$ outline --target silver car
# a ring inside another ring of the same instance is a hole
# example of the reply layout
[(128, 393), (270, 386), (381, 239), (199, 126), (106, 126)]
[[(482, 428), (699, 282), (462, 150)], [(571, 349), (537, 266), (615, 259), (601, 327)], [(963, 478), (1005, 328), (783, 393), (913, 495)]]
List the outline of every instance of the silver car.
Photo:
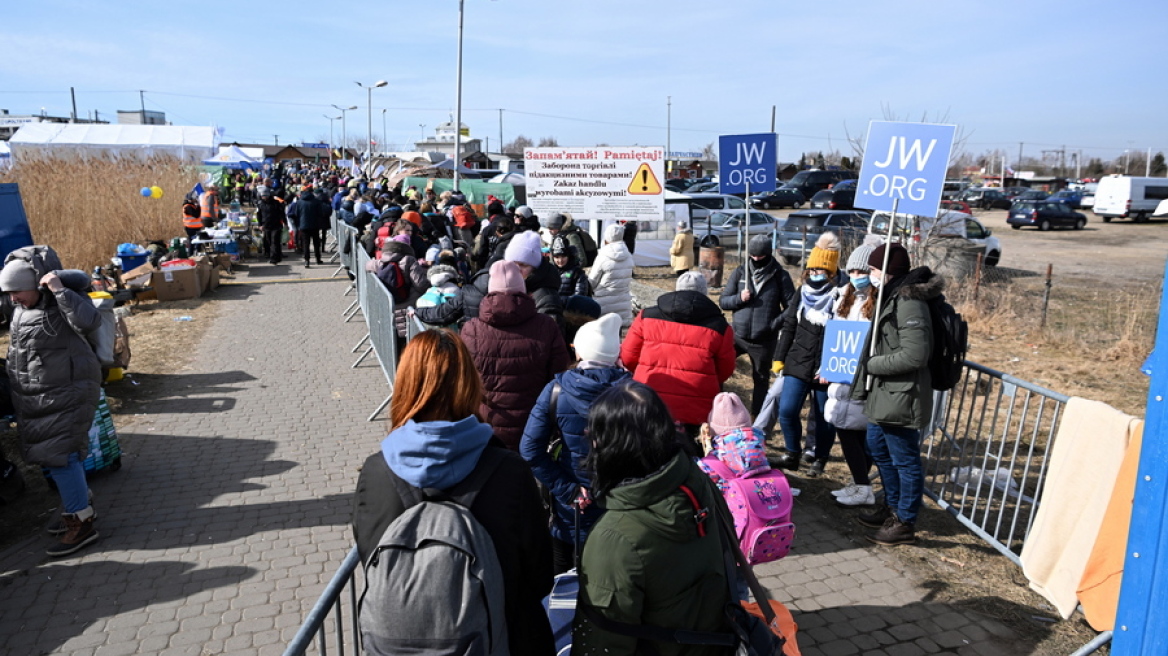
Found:
[[(743, 216), (747, 210), (740, 209), (710, 212), (709, 220), (695, 217), (692, 222), (694, 236), (699, 242), (709, 234), (717, 237), (721, 246), (726, 247), (737, 247), (741, 241), (741, 236), (743, 232)], [(751, 210), (749, 214), (749, 232), (751, 236), (763, 233), (770, 235), (780, 224), (782, 220), (764, 212)]]

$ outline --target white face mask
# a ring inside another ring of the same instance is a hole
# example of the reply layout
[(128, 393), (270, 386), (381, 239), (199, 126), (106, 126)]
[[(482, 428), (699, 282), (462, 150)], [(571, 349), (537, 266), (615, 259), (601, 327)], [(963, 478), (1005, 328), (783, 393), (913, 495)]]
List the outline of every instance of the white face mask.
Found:
[(883, 285), (884, 279), (882, 274), (874, 272), (870, 272), (869, 276), (869, 280), (871, 284), (874, 288), (879, 288)]

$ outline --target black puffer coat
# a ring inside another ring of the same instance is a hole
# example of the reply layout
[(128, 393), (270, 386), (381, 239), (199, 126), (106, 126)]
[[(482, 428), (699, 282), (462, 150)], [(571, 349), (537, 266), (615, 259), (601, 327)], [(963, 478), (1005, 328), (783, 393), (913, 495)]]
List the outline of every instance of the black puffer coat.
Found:
[[(474, 274), (469, 284), (465, 284), (454, 298), (439, 306), (417, 309), (417, 316), (427, 324), (446, 326), (457, 324), (462, 325), (479, 315), (479, 306), (489, 289), (489, 266)], [(559, 292), (560, 278), (558, 269), (546, 259), (525, 280), (526, 292), (532, 296), (537, 312), (553, 317), (558, 324), (562, 321), (563, 305)]]
[(746, 302), (741, 301), (741, 291), (748, 287), (744, 265), (737, 268), (732, 272), (720, 298), (720, 308), (733, 312), (732, 324), (736, 336), (748, 342), (764, 343), (777, 338), (782, 314), (794, 300), (795, 288), (790, 276), (772, 257), (766, 267), (774, 266), (774, 271), (758, 290), (751, 283), (752, 299)]
[[(784, 362), (783, 374), (788, 376), (792, 376), (809, 383), (816, 383), (815, 379), (819, 374), (824, 337), (826, 325), (808, 320), (805, 307), (798, 303), (782, 316), (780, 335), (773, 360)], [(830, 303), (827, 307), (829, 315), (832, 308)], [(832, 290), (828, 289), (824, 292), (830, 296)]]

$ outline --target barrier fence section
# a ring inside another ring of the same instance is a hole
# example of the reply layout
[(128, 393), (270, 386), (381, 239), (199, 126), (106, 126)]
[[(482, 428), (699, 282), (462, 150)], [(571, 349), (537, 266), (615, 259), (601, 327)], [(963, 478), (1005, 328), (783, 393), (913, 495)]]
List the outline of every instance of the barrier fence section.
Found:
[(1053, 443), (1063, 407), (1070, 397), (967, 360), (962, 378), (950, 392), (935, 394), (934, 427), (923, 446), (926, 494), (973, 532), (1019, 566), (1022, 545), (1031, 527), (1046, 474), (1047, 455)]

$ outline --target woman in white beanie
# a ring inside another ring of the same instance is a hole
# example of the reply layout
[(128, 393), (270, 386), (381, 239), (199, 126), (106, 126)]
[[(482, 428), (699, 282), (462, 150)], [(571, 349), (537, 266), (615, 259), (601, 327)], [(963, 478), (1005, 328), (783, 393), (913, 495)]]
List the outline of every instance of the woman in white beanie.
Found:
[(615, 313), (619, 315), (623, 326), (628, 327), (632, 322), (632, 298), (630, 286), (634, 268), (633, 258), (626, 245), (623, 241), (624, 227), (618, 224), (611, 224), (604, 229), (604, 245), (600, 248), (588, 275), (593, 289), (593, 297), (601, 307), (603, 313)]
[[(852, 385), (842, 383), (834, 383), (828, 386), (828, 398), (825, 408), (826, 419), (835, 427), (847, 465), (853, 478), (853, 483), (843, 489), (832, 492), (839, 504), (847, 506), (871, 505), (875, 502), (869, 475), (873, 463), (866, 446), (866, 435), (868, 419), (863, 410), (864, 402), (851, 399)], [(848, 282), (835, 290), (836, 298), (834, 306), (835, 317), (842, 320), (871, 322), (874, 309), (876, 296), (869, 280), (868, 258), (876, 246), (865, 243), (855, 249), (847, 261), (846, 270)]]
[[(575, 546), (583, 544), (589, 530), (601, 515), (601, 508), (591, 503), (591, 477), (583, 464), (590, 451), (590, 443), (585, 434), (588, 412), (594, 400), (606, 389), (631, 378), (631, 374), (619, 365), (621, 320), (618, 315), (610, 313), (581, 326), (575, 335), (574, 346), (579, 361), (574, 368), (558, 374), (544, 387), (528, 419), (520, 445), (520, 453), (531, 466), (536, 477), (550, 492), (552, 499), (552, 532), (555, 573), (559, 574), (574, 566)], [(574, 503), (580, 506), (579, 528), (577, 533)]]

